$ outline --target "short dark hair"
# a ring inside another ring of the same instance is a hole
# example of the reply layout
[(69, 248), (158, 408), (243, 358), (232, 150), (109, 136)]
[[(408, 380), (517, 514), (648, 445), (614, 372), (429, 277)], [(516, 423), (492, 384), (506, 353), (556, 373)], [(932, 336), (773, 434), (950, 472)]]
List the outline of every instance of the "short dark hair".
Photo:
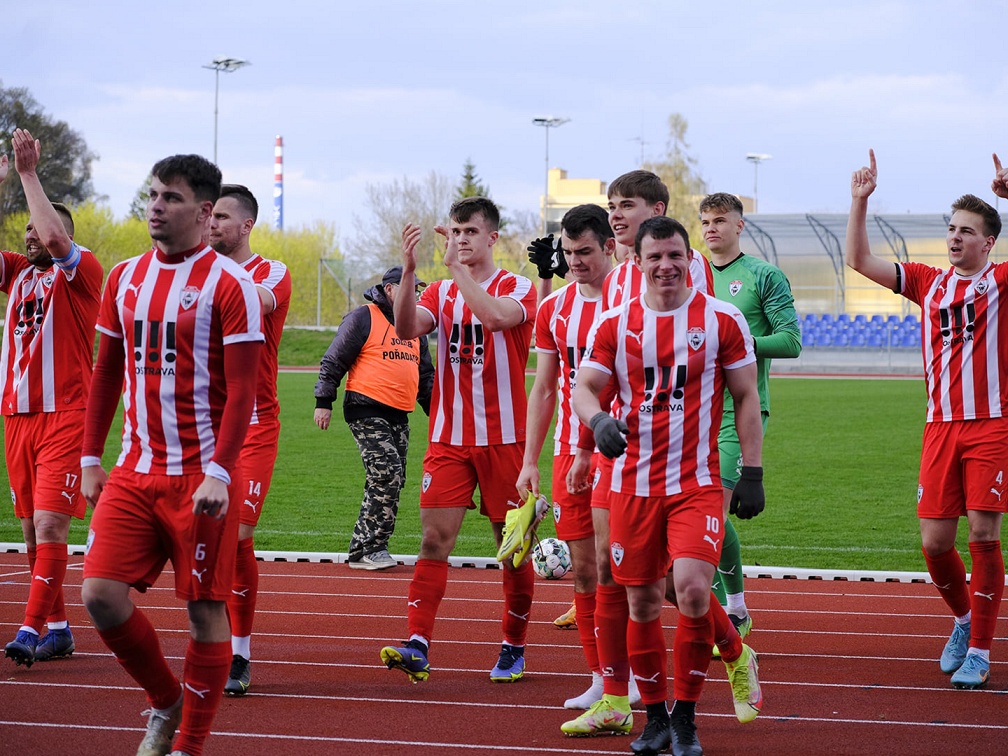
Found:
[(650, 171), (642, 170), (634, 170), (620, 176), (609, 185), (607, 195), (610, 199), (615, 196), (631, 199), (640, 198), (652, 207), (661, 201), (666, 211), (669, 203), (669, 192), (667, 186), (658, 175)]
[(587, 231), (591, 231), (595, 236), (600, 247), (604, 247), (607, 241), (615, 237), (608, 221), (607, 211), (597, 204), (583, 204), (574, 207), (567, 211), (561, 221), (561, 228), (572, 239), (577, 239)]
[(701, 202), (699, 208), (699, 213), (720, 211), (723, 212), (737, 212), (741, 217), (743, 214), (743, 205), (740, 199), (736, 195), (723, 192), (708, 194)]
[(643, 239), (650, 238), (657, 240), (663, 240), (672, 238), (678, 234), (684, 241), (688, 251), (690, 247), (688, 232), (684, 225), (675, 219), (662, 216), (657, 216), (648, 219), (641, 223), (635, 238), (635, 254), (641, 257), (641, 248)]
[(169, 183), (178, 178), (183, 178), (193, 192), (197, 202), (216, 202), (220, 195), (221, 187), (221, 173), (218, 167), (202, 156), (193, 154), (187, 155), (176, 155), (162, 159), (155, 164), (152, 169), (152, 175), (165, 184)]
[(229, 197), (234, 198), (242, 209), (252, 221), (257, 221), (259, 208), (256, 199), (249, 189), (245, 185), (231, 184), (222, 184), (220, 191), (220, 198)]
[(998, 211), (986, 202), (972, 194), (965, 194), (955, 201), (951, 207), (953, 212), (961, 210), (978, 214), (983, 218), (985, 236), (993, 236), (996, 240), (1000, 233), (1002, 224)]
[(74, 234), (75, 226), (71, 212), (65, 204), (58, 202), (53, 202), (52, 205), (59, 215), (66, 231), (71, 238)]
[(491, 232), (498, 231), (500, 222), (500, 213), (495, 203), (488, 198), (476, 196), (477, 197), (469, 197), (456, 201), (451, 207), (449, 213), (450, 219), (460, 223), (468, 222), (475, 214), (480, 214)]

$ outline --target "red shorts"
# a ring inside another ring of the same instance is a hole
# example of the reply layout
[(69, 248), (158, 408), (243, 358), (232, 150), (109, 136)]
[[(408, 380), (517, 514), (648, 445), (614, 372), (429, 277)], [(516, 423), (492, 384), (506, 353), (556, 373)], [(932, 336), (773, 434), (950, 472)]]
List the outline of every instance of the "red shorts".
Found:
[(422, 490), (420, 504), (421, 508), (475, 507), (472, 497), (478, 483), (481, 497), (480, 512), (496, 523), (503, 523), (508, 510), (516, 506), (517, 493), (515, 487), (522, 465), (524, 443), (483, 446), (455, 446), (443, 443), (433, 442), (428, 445), (423, 464)]
[(723, 489), (718, 485), (668, 497), (642, 497), (613, 493), (610, 498), (610, 553), (613, 578), (621, 585), (648, 585), (656, 582), (666, 575), (672, 560), (685, 557), (699, 559), (717, 566), (720, 558), (722, 538)]
[(554, 456), (553, 462), (552, 477), (553, 518), (555, 522), (557, 537), (566, 541), (595, 537), (591, 509), (591, 490), (578, 494), (568, 493), (566, 478), (574, 460), (574, 455)]
[(593, 508), (610, 509), (611, 482), (614, 460), (608, 458), (600, 452), (596, 451), (592, 456), (594, 470), (592, 478), (592, 486), (591, 505)]
[(105, 578), (127, 583), (144, 592), (159, 576), (167, 559), (171, 559), (174, 568), (176, 594), (180, 599), (225, 601), (230, 597), (237, 552), (239, 509), (242, 500), (240, 484), (233, 482), (229, 489), (230, 501), (227, 515), (221, 521), (206, 515), (193, 516), (192, 495), (204, 478), (203, 474), (178, 476), (141, 474), (117, 466), (111, 473), (93, 514), (86, 547), (84, 577)]
[(80, 461), (83, 439), (84, 409), (47, 413), (11, 415), (4, 418), (5, 456), (15, 514), (19, 518), (31, 518), (36, 510), (52, 511), (83, 519), (86, 514), (86, 503), (80, 493)]
[(263, 504), (269, 490), (277, 453), (280, 425), (276, 422), (267, 424), (255, 424), (250, 426), (239, 458), (239, 465), (244, 473), (244, 482), (241, 490), (244, 498), (240, 511), (240, 523), (254, 527), (257, 526), (262, 510)]
[(967, 510), (981, 510), (1005, 513), (1008, 502), (1006, 479), (1008, 475), (1008, 417), (962, 421), (932, 422), (925, 424), (918, 491), (918, 518), (956, 518), (967, 515)]

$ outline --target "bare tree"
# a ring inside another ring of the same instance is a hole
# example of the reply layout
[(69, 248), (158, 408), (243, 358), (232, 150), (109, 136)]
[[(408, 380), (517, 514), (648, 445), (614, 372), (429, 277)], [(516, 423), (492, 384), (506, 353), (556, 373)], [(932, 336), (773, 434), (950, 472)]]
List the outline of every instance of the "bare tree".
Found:
[(699, 203), (707, 191), (707, 185), (700, 175), (696, 159), (689, 154), (689, 144), (685, 141), (688, 123), (685, 117), (678, 113), (672, 113), (668, 119), (669, 131), (666, 146), (666, 153), (662, 160), (646, 162), (641, 168), (652, 171), (662, 178), (669, 190), (670, 197), (666, 215), (682, 222), (689, 232), (694, 247), (699, 247), (702, 243), (699, 233)]

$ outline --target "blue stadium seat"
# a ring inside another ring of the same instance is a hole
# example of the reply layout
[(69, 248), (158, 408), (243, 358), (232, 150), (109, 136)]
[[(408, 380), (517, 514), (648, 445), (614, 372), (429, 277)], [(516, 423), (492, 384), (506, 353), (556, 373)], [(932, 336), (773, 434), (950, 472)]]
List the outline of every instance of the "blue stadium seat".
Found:
[(854, 322), (861, 324), (867, 324), (867, 317), (863, 314), (859, 314), (854, 317)]
[(872, 332), (867, 338), (867, 346), (872, 347), (882, 347), (884, 344), (883, 337), (876, 332)]
[(834, 318), (832, 314), (828, 313), (823, 313), (820, 318), (820, 323), (826, 324), (834, 322)]
[(850, 345), (850, 339), (846, 333), (840, 332), (833, 340), (833, 346), (844, 347)]
[(812, 346), (816, 346), (816, 336), (809, 329), (802, 334), (802, 347)]
[(850, 316), (846, 313), (841, 313), (837, 318), (837, 322), (846, 324), (851, 322)]
[(916, 316), (912, 314), (908, 314), (904, 319), (904, 324), (907, 325), (919, 326), (919, 322)]
[(807, 323), (814, 323), (818, 321), (817, 315), (813, 313), (807, 313), (802, 320)]
[(870, 321), (871, 323), (879, 325), (883, 325), (885, 322), (884, 318), (880, 315), (873, 315)]
[(832, 337), (828, 334), (824, 333), (816, 337), (815, 345), (820, 347), (824, 347), (831, 346), (832, 342)]
[(916, 339), (911, 335), (905, 335), (898, 341), (898, 346), (903, 347), (914, 347), (919, 346), (919, 343), (915, 343)]
[(862, 347), (866, 345), (866, 336), (862, 333), (855, 333), (850, 340), (850, 345), (854, 347)]
[(899, 316), (895, 315), (890, 315), (886, 321), (889, 325), (894, 326), (898, 326), (902, 324), (902, 320)]

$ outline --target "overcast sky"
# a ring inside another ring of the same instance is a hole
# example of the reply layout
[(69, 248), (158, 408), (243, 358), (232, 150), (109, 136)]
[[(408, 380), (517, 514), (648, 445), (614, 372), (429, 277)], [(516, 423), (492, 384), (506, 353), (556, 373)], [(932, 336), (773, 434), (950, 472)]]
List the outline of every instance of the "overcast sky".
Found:
[(214, 73), (200, 67), (219, 54), (251, 60), (251, 66), (220, 77), (219, 158), (225, 181), (247, 184), (261, 201), (260, 223), (271, 217), (274, 135), (285, 140), (285, 220), (288, 228), (321, 220), (336, 222), (342, 240), (353, 234), (353, 216), (368, 217), (362, 201), (365, 184), (439, 172), (455, 178), (469, 157), (496, 200), (510, 210), (537, 211), (544, 180), (544, 130), (530, 123), (538, 115), (565, 116), (572, 121), (550, 133), (550, 166), (566, 168), (569, 177), (609, 180), (639, 165), (642, 138), (645, 159), (662, 155), (668, 114), (679, 111), (689, 120), (688, 141), (710, 190), (752, 195), (754, 173), (747, 152), (772, 154), (759, 168), (760, 212), (848, 211), (850, 171), (866, 162), (869, 145), (876, 150), (880, 176), (873, 208), (890, 212), (943, 212), (958, 194), (971, 191), (991, 201), (992, 150), (1008, 158), (1007, 1), (686, 2), (510, 1), (338, 2), (144, 3), (33, 1), (23, 13), (4, 13), (3, 86), (26, 86), (49, 114), (79, 130), (95, 153), (94, 185), (121, 217), (155, 160), (180, 151), (213, 155)]

